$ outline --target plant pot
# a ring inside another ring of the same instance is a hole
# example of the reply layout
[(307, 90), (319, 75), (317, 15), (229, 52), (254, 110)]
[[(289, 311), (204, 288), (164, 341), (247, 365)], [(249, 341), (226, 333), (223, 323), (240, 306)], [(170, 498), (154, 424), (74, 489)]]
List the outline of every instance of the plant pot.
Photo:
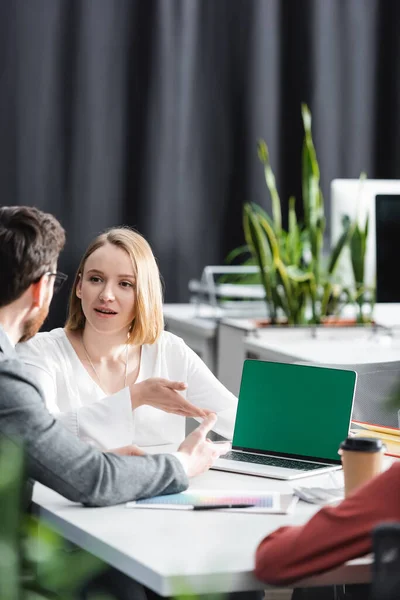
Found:
[(325, 317), (320, 324), (307, 323), (302, 325), (289, 325), (286, 319), (278, 319), (277, 322), (273, 323), (268, 319), (252, 319), (256, 328), (275, 327), (283, 327), (287, 328), (291, 327), (302, 328), (337, 327), (363, 327), (374, 326), (376, 325), (374, 321), (370, 321), (362, 323), (358, 322), (356, 318), (332, 317)]

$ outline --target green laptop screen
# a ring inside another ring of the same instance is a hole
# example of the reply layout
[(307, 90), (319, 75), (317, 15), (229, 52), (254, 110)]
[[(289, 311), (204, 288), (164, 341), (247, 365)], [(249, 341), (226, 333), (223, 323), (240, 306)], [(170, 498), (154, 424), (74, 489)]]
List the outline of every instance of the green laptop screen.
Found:
[(338, 452), (339, 444), (347, 437), (350, 423), (356, 378), (354, 371), (252, 360), (246, 360), (244, 364), (232, 447), (237, 448), (322, 459), (339, 462)]

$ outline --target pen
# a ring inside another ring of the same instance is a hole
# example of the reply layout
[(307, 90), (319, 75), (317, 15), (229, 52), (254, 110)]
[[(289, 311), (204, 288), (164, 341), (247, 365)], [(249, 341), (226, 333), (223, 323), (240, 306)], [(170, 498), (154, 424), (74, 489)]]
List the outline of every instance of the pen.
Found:
[(195, 506), (194, 505), (193, 510), (208, 510), (238, 508), (244, 508), (256, 506), (253, 504), (224, 504), (226, 505), (218, 504), (215, 505), (211, 505)]

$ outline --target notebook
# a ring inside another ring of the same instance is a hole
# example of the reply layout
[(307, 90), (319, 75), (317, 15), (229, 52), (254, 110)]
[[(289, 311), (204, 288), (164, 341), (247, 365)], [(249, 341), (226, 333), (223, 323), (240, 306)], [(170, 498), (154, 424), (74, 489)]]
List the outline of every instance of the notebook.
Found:
[(232, 451), (217, 460), (212, 468), (222, 470), (288, 480), (313, 475), (341, 468), (340, 457), (338, 453), (339, 444), (348, 436), (357, 377), (354, 371), (315, 366), (288, 364), (247, 359), (244, 363), (232, 447)]
[(382, 440), (386, 447), (386, 454), (400, 459), (400, 429), (376, 424), (362, 422), (354, 420), (353, 419), (351, 433), (356, 437), (362, 437), (377, 438)]
[[(212, 507), (216, 509), (220, 506), (219, 511), (226, 510), (230, 512), (271, 513), (285, 514), (292, 511), (298, 500), (298, 496), (293, 494), (282, 494), (276, 491), (254, 490), (208, 490), (188, 490), (181, 493), (165, 495), (129, 502), (125, 506), (129, 508), (160, 509), (191, 510), (195, 507)], [(250, 506), (243, 507), (245, 504)]]

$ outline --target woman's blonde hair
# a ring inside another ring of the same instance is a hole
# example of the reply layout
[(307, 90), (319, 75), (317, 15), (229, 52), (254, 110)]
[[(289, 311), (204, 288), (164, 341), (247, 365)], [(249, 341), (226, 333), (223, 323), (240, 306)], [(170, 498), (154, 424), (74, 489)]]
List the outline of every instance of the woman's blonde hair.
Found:
[(135, 315), (132, 324), (128, 343), (138, 345), (154, 343), (160, 336), (164, 328), (162, 304), (162, 288), (159, 270), (151, 248), (147, 241), (137, 232), (127, 227), (116, 227), (105, 231), (96, 237), (88, 247), (82, 258), (76, 274), (70, 296), (67, 321), (64, 327), (70, 331), (84, 330), (86, 319), (82, 309), (81, 302), (76, 293), (78, 283), (83, 275), (85, 264), (88, 258), (94, 251), (108, 243), (123, 249), (131, 257), (136, 280), (136, 306)]

